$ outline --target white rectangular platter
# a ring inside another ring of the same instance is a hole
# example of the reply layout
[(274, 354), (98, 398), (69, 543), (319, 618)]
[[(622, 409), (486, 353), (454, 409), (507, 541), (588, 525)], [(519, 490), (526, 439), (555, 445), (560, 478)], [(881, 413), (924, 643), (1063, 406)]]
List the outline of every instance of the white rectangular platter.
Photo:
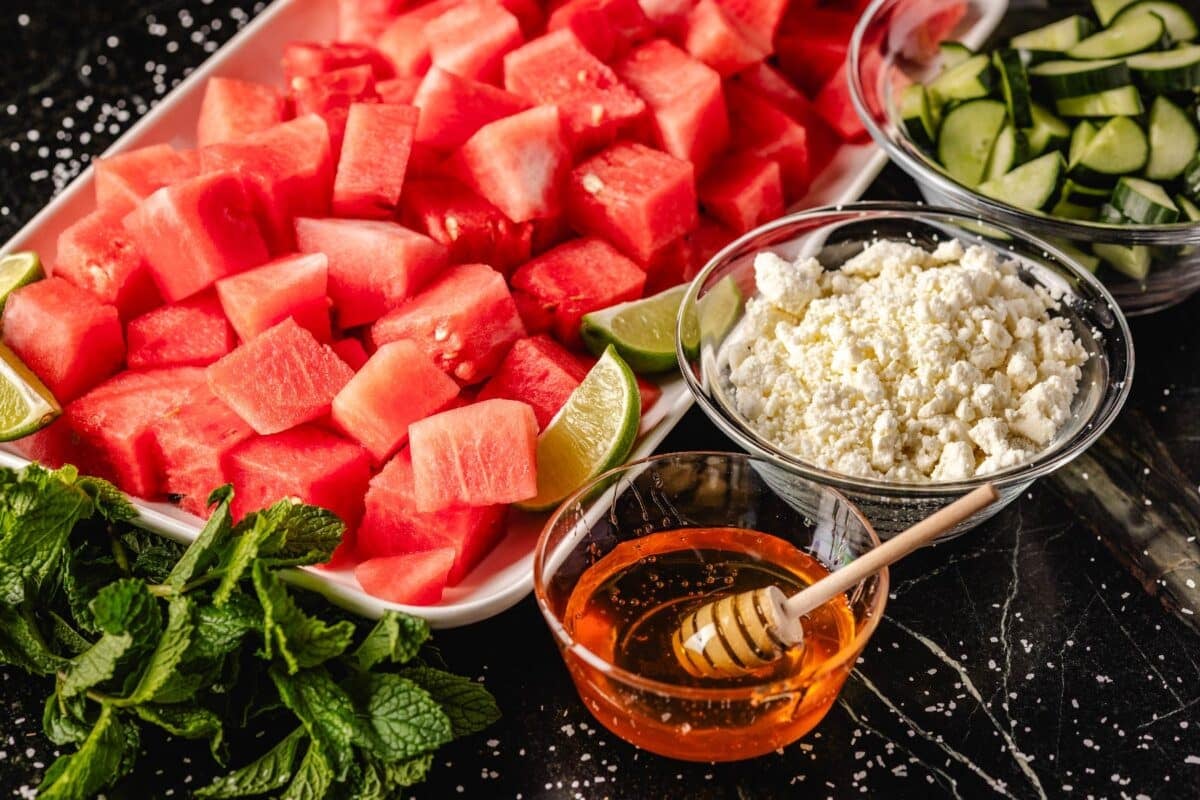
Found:
[[(163, 142), (182, 148), (194, 147), (194, 132), (207, 78), (219, 75), (281, 84), (280, 54), (290, 40), (332, 40), (336, 31), (335, 0), (276, 0), (107, 150), (109, 155)], [(464, 626), (494, 616), (520, 601), (531, 591), (533, 582), (533, 549), (545, 518), (512, 514), (507, 534), (488, 557), (459, 585), (448, 589), (439, 605), (417, 607), (396, 605), (363, 593), (350, 570), (295, 569), (288, 578), (293, 582), (319, 592), (341, 607), (368, 617), (377, 617), (389, 608), (424, 617), (436, 628)], [(808, 195), (796, 205), (796, 209), (849, 203), (858, 200), (886, 163), (886, 155), (873, 144), (844, 146), (817, 178)], [(92, 209), (94, 192), (92, 169), (88, 168), (0, 249), (0, 253), (33, 249), (52, 264), (59, 232)], [(663, 398), (646, 414), (631, 460), (649, 456), (692, 406), (692, 399), (680, 377), (662, 380)], [(194, 540), (204, 522), (170, 504), (134, 499), (140, 526), (184, 543)], [(964, 37), (968, 44), (979, 44), (995, 26), (1007, 4), (1002, 0)], [(0, 448), (0, 464), (19, 469), (30, 463), (10, 450)]]

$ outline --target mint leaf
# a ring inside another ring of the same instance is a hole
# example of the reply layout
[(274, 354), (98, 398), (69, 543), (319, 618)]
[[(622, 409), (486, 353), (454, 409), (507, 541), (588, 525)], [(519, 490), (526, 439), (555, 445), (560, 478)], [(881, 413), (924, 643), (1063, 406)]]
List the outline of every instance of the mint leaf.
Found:
[(95, 511), (99, 513), (101, 517), (110, 522), (121, 522), (135, 519), (138, 515), (136, 508), (131, 504), (123, 492), (106, 480), (93, 477), (84, 477), (74, 481), (68, 481), (76, 486), (91, 498)]
[(453, 739), (451, 722), (433, 697), (414, 682), (394, 674), (367, 674), (354, 683), (361, 710), (356, 728), (356, 743), (386, 762), (406, 760), (436, 749)]
[(163, 582), (176, 589), (182, 589), (195, 575), (208, 567), (216, 558), (216, 549), (224, 544), (231, 532), (231, 516), (229, 504), (233, 491), (227, 486), (214, 491), (210, 497), (209, 502), (218, 504), (198, 536), (186, 550), (177, 563)]
[(92, 514), (92, 502), (88, 495), (35, 465), (31, 465), (18, 479), (9, 483), (0, 495), (0, 561), (16, 568), (35, 593), (39, 592), (46, 579), (59, 566), (70, 535), (77, 522)]
[(264, 651), (269, 659), (275, 651), (284, 659), (291, 674), (301, 669), (316, 666), (342, 654), (351, 643), (355, 632), (355, 625), (347, 620), (330, 625), (305, 613), (298, 608), (284, 585), (275, 574), (260, 560), (255, 563), (252, 571), (253, 581), (263, 614)]
[(101, 588), (89, 605), (98, 630), (112, 634), (130, 633), (139, 643), (152, 641), (162, 628), (162, 617), (158, 601), (150, 592), (146, 583), (140, 579), (128, 578), (118, 580)]
[(458, 738), (476, 733), (490, 726), (500, 719), (500, 712), (494, 698), (484, 686), (467, 678), (430, 667), (419, 666), (404, 669), (399, 674), (403, 677), (414, 682), (427, 692), (439, 705), (450, 721), (454, 737)]
[(337, 515), (326, 509), (283, 499), (266, 509), (248, 514), (239, 524), (237, 530), (266, 526), (272, 534), (263, 540), (260, 547), (260, 555), (269, 561), (272, 566), (295, 566), (326, 562), (341, 541), (345, 527)]
[(397, 788), (410, 786), (420, 782), (424, 779), (433, 763), (433, 755), (430, 753), (403, 761), (383, 763), (383, 776), (391, 793)]
[(401, 612), (385, 611), (377, 624), (354, 652), (353, 659), (360, 670), (368, 671), (384, 660), (399, 664), (405, 663), (415, 657), (424, 643), (429, 639), (430, 631), (428, 624), (425, 620)]
[(277, 790), (291, 779), (299, 747), (308, 739), (303, 728), (298, 728), (282, 740), (269, 751), (253, 762), (218, 779), (209, 785), (196, 791), (196, 796), (202, 798), (231, 798), (257, 795)]
[(93, 646), (76, 658), (66, 670), (60, 686), (60, 693), (67, 698), (72, 697), (113, 678), (118, 662), (130, 651), (134, 638), (128, 633), (117, 634), (105, 633)]
[(50, 649), (39, 626), (35, 620), (28, 603), (24, 602), (24, 582), (15, 571), (0, 564), (0, 573), (3, 583), (0, 592), (6, 597), (8, 602), (17, 601), (10, 605), (0, 600), (0, 663), (12, 664), (35, 674), (52, 675), (69, 663)]
[[(259, 555), (260, 548), (276, 531), (273, 519), (261, 514), (247, 516), (238, 526), (233, 537), (221, 552), (219, 562), (215, 570), (221, 573), (221, 579), (212, 596), (214, 605), (220, 607), (226, 603)], [(250, 521), (253, 516), (253, 524), (247, 526), (245, 522)]]
[(133, 691), (125, 697), (114, 701), (115, 706), (129, 706), (147, 702), (154, 698), (158, 691), (165, 686), (176, 671), (189, 645), (193, 627), (191, 601), (185, 596), (176, 596), (169, 601), (167, 625), (149, 658)]
[(185, 660), (210, 662), (218, 660), (239, 649), (246, 635), (262, 629), (262, 611), (251, 597), (236, 595), (220, 607), (202, 604), (197, 607), (195, 617), (195, 631)]
[(119, 778), (132, 755), (127, 752), (131, 739), (126, 725), (120, 721), (113, 709), (107, 705), (102, 705), (100, 714), (85, 741), (75, 753), (58, 757), (46, 773), (38, 791), (38, 800), (88, 800)]
[(91, 731), (92, 725), (85, 720), (86, 704), (83, 698), (65, 699), (54, 693), (47, 698), (43, 714), (43, 728), (47, 738), (58, 745), (77, 744), (85, 740)]
[(352, 764), (356, 717), (354, 704), (344, 690), (337, 685), (323, 667), (307, 669), (290, 676), (277, 664), (270, 667), (269, 673), (285, 706), (296, 715), (314, 742), (326, 756), (334, 768), (336, 780), (343, 780)]
[(160, 584), (164, 583), (185, 550), (180, 544), (153, 533), (134, 528), (119, 536), (119, 541), (132, 557), (132, 573), (136, 576), (144, 579), (153, 584)]
[(211, 753), (219, 762), (218, 754), (223, 741), (223, 726), (219, 717), (210, 709), (199, 707), (191, 708), (178, 705), (143, 704), (133, 707), (133, 711), (139, 718), (164, 730), (172, 735), (187, 739), (209, 739)]
[(333, 769), (319, 747), (314, 743), (309, 746), (286, 791), (280, 796), (280, 800), (323, 800), (327, 795), (334, 780)]
[(78, 633), (67, 621), (54, 611), (50, 611), (45, 614), (49, 618), (50, 634), (51, 640), (59, 650), (65, 650), (73, 656), (79, 655), (91, 646), (91, 642)]

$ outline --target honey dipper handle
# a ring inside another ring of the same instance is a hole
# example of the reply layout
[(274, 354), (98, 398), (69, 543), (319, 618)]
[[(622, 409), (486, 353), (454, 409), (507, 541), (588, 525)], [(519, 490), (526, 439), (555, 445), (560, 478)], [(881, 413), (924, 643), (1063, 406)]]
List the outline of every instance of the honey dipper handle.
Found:
[(790, 597), (784, 605), (787, 616), (794, 619), (806, 614), (859, 583), (878, 570), (899, 560), (978, 511), (994, 502), (999, 497), (993, 485), (985, 484), (943, 508), (884, 543)]

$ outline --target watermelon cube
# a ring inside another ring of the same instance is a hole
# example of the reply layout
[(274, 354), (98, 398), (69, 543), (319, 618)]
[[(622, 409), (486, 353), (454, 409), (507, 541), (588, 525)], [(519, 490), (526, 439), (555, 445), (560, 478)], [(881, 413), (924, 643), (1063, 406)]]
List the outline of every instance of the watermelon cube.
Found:
[(691, 163), (636, 143), (618, 144), (577, 165), (568, 180), (565, 192), (568, 217), (573, 227), (582, 233), (606, 239), (635, 260), (646, 261), (664, 246), (691, 230), (697, 221), (694, 169)]
[(551, 12), (546, 29), (553, 31), (565, 28), (571, 31), (586, 48), (601, 61), (607, 62), (624, 54), (630, 46), (653, 36), (655, 27), (636, 0), (568, 0)]
[(851, 36), (858, 17), (858, 13), (846, 9), (815, 8), (811, 9), (797, 9), (785, 19), (778, 33), (777, 44), (780, 69), (810, 97), (814, 97), (846, 62)]
[(284, 121), (285, 115), (285, 104), (282, 94), (274, 87), (266, 84), (229, 78), (213, 77), (207, 82), (197, 127), (197, 142), (200, 147), (227, 141), (236, 141), (250, 134), (268, 129)]
[(501, 67), (504, 55), (524, 42), (519, 20), (499, 3), (488, 0), (468, 0), (453, 7), (429, 22), (424, 29), (433, 65), (457, 75), (486, 82), (497, 82), (501, 75)]
[(402, 76), (377, 82), (375, 87), (381, 103), (407, 105), (412, 105), (422, 79), (417, 76)]
[(645, 102), (620, 80), (612, 70), (588, 51), (569, 29), (560, 29), (530, 42), (506, 56), (504, 60), (505, 87), (510, 91), (535, 103), (557, 106), (573, 152), (587, 152), (611, 143), (621, 132), (632, 128), (645, 112)]
[(727, 10), (716, 0), (700, 0), (688, 15), (683, 38), (684, 47), (691, 55), (710, 66), (724, 77), (729, 76), (766, 58), (771, 52), (770, 39), (766, 32), (751, 28)]
[(124, 220), (124, 224), (144, 255), (158, 289), (167, 302), (176, 302), (206, 289), (218, 279), (265, 262), (269, 255), (254, 212), (254, 203), (243, 179), (234, 172), (217, 172), (198, 176), (156, 191)]
[(370, 477), (370, 459), (368, 453), (358, 445), (315, 425), (305, 425), (272, 435), (251, 437), (228, 450), (222, 462), (224, 475), (234, 488), (233, 515), (237, 518), (286, 498), (294, 497), (306, 503), (328, 509), (338, 515), (349, 529), (354, 529), (361, 518), (364, 497)]
[(413, 101), (420, 109), (420, 118), (416, 130), (416, 141), (440, 150), (451, 150), (457, 148), (484, 125), (527, 109), (530, 105), (527, 101), (509, 92), (489, 84), (461, 77), (434, 67), (425, 76)]
[[(847, 142), (867, 141), (868, 133), (853, 104), (847, 73), (848, 66), (843, 65), (820, 91), (814, 99), (814, 104), (825, 121)], [(875, 57), (880, 58), (876, 52)]]
[(395, 456), (372, 480), (365, 499), (365, 512), (357, 537), (359, 556), (367, 560), (452, 546), (455, 556), (448, 578), (449, 585), (456, 585), (484, 558), (503, 534), (507, 506), (501, 505), (451, 507), (438, 512), (424, 513), (416, 510), (412, 461), (410, 452), (406, 449)]
[(97, 206), (115, 215), (123, 216), (133, 210), (148, 196), (163, 187), (197, 175), (199, 170), (199, 162), (195, 151), (178, 151), (166, 144), (158, 144), (97, 159), (94, 168), (94, 181)]
[(394, 68), (386, 57), (378, 50), (370, 45), (352, 41), (323, 42), (297, 41), (285, 46), (282, 59), (282, 67), (286, 82), (290, 85), (294, 77), (311, 77), (352, 67), (369, 66), (375, 80), (386, 80), (394, 76)]
[(376, 347), (404, 338), (413, 339), (432, 355), (439, 367), (463, 384), (482, 382), (493, 373), (510, 346), (525, 333), (516, 305), (502, 275), (486, 265), (468, 264), (448, 269), (424, 290), (372, 325), (370, 336)]
[(328, 274), (328, 259), (322, 253), (286, 257), (217, 282), (216, 292), (220, 305), (238, 337), (243, 341), (249, 341), (290, 317), (320, 341), (331, 340), (331, 329), (327, 296)]
[(4, 341), (38, 377), (62, 404), (71, 401), (120, 369), (126, 354), (121, 326), (116, 309), (112, 305), (103, 304), (91, 294), (60, 278), (51, 277), (25, 286), (10, 294), (3, 308), (2, 327)]
[(244, 176), (252, 187), (270, 249), (278, 255), (294, 250), (293, 218), (299, 216), (323, 216), (328, 213), (334, 176), (334, 164), (327, 125), (320, 116), (313, 114), (283, 123), (263, 132), (246, 137), (243, 141), (212, 146), (201, 150), (201, 161), (204, 171), (235, 170)]
[(429, 22), (457, 5), (460, 0), (432, 0), (402, 14), (387, 26), (376, 41), (376, 46), (390, 61), (399, 75), (424, 75), (431, 65), (429, 43), (424, 34), (424, 29)]
[(357, 338), (347, 337), (333, 342), (331, 346), (335, 353), (349, 366), (356, 372), (364, 366), (369, 358), (365, 348)]
[(209, 388), (260, 434), (274, 434), (327, 415), (334, 397), (349, 381), (354, 373), (327, 345), (323, 345), (290, 317), (240, 347), (207, 368)]
[(440, 413), (412, 424), (409, 430), (416, 507), (419, 511), (434, 512), (455, 506), (474, 506), (516, 502), (534, 497), (537, 492), (536, 458), (537, 422), (531, 407), (521, 402), (503, 399), (490, 399)]
[(443, 408), (460, 393), (458, 385), (440, 369), (420, 346), (409, 340), (400, 340), (382, 345), (336, 396), (332, 404), (332, 420), (346, 435), (362, 444), (380, 464), (384, 462), (407, 441), (409, 425)]
[(679, 282), (690, 281), (705, 267), (710, 259), (737, 237), (736, 233), (706, 214), (702, 214), (697, 228), (685, 238), (688, 249), (688, 260), (684, 267), (684, 271)]
[(532, 223), (514, 223), (496, 207), (456, 181), (444, 179), (420, 179), (409, 181), (401, 202), (401, 217), (405, 224), (424, 233), (447, 248), (449, 259), (452, 263), (486, 263), (507, 276), (515, 266), (528, 260), (531, 255)]
[(784, 200), (780, 168), (776, 161), (763, 159), (750, 153), (736, 153), (720, 162), (700, 183), (698, 190), (700, 202), (711, 215), (739, 234), (782, 215), (784, 210)]
[(521, 31), (525, 39), (531, 39), (544, 32), (546, 19), (543, 9), (543, 0), (498, 0), (501, 6), (518, 19)]
[(733, 135), (735, 148), (779, 163), (786, 200), (791, 201), (799, 198), (807, 191), (810, 179), (810, 166), (807, 130), (763, 97), (738, 85), (726, 85), (726, 97), (731, 119), (739, 120)]
[(302, 218), (295, 221), (297, 243), (302, 252), (323, 253), (329, 258), (329, 292), (340, 328), (347, 328), (373, 322), (412, 295), (444, 267), (447, 258), (445, 248), (431, 239), (393, 222), (369, 220), (310, 219)]
[(560, 208), (559, 187), (571, 160), (557, 108), (553, 106), (540, 106), (484, 125), (461, 147), (456, 156), (456, 168), (465, 183), (515, 222), (524, 222), (535, 218), (554, 216)]
[(535, 255), (540, 254), (574, 237), (575, 234), (564, 212), (551, 217), (538, 219), (531, 221), (532, 230), (531, 252)]
[(567, 401), (574, 390), (579, 386), (589, 366), (581, 364), (578, 356), (546, 336), (540, 335), (518, 340), (512, 347), (495, 374), (484, 386), (478, 396), (479, 400), (502, 398), (524, 402), (533, 409), (539, 428), (544, 429)]
[(359, 65), (316, 75), (296, 77), (291, 80), (290, 85), (297, 116), (316, 113), (324, 120), (328, 128), (329, 142), (335, 162), (340, 152), (350, 108), (354, 103), (377, 102), (378, 96), (374, 87), (375, 82), (373, 69), (368, 65)]
[(760, 63), (739, 73), (733, 80), (735, 84), (763, 98), (797, 122), (806, 131), (810, 163), (815, 164), (827, 164), (841, 144), (841, 136), (830, 127), (810, 100), (781, 73), (766, 63)]
[(50, 468), (56, 469), (70, 462), (75, 456), (69, 420), (61, 417), (48, 426), (11, 443), (17, 453), (29, 460)]
[(583, 314), (640, 297), (646, 283), (646, 272), (602, 239), (587, 237), (565, 243), (523, 265), (513, 275), (512, 286), (519, 308), (525, 311), (524, 321), (531, 332), (541, 332), (549, 328), (560, 341), (569, 346), (581, 345), (579, 329)]
[(160, 307), (130, 321), (127, 327), (127, 364), (130, 369), (143, 369), (178, 366), (207, 366), (231, 351), (236, 344), (234, 333), (214, 293), (205, 292), (175, 304)]
[(340, 216), (379, 219), (388, 219), (393, 215), (400, 196), (419, 112), (413, 106), (355, 103), (350, 108), (333, 188), (332, 207), (334, 213)]
[(654, 139), (660, 148), (677, 158), (692, 162), (698, 173), (702, 173), (715, 155), (727, 146), (731, 134), (719, 73), (664, 39), (658, 39), (637, 48), (615, 66), (617, 74), (643, 98), (649, 107)]
[(639, 5), (660, 33), (676, 41), (681, 40), (687, 24), (687, 18), (697, 0), (638, 0)]
[(719, 0), (721, 7), (746, 28), (755, 32), (760, 37), (768, 42), (772, 41), (789, 7), (789, 0)]
[(234, 412), (209, 391), (202, 396), (170, 410), (150, 429), (162, 471), (162, 489), (176, 499), (184, 510), (202, 517), (208, 517), (207, 500), (212, 491), (227, 482), (222, 466), (223, 460), (232, 448), (254, 436), (254, 431)]
[(137, 244), (123, 226), (120, 214), (108, 209), (101, 209), (79, 219), (59, 234), (55, 259), (50, 273), (90, 292), (103, 303), (114, 305), (122, 318), (127, 319), (161, 304), (161, 297)]
[(340, 43), (370, 43), (375, 41), (390, 22), (398, 16), (401, 10), (406, 4), (406, 0), (337, 0), (337, 37)]
[(370, 559), (355, 566), (355, 576), (365, 592), (380, 599), (397, 604), (416, 606), (429, 606), (437, 603), (441, 600), (455, 557), (454, 547), (443, 547), (438, 549)]

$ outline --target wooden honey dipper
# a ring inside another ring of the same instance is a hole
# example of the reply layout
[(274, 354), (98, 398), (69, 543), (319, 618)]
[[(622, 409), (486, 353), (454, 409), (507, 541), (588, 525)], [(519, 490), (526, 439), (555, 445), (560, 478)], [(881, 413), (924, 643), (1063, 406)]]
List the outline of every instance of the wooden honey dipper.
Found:
[(768, 664), (803, 641), (804, 633), (800, 618), (853, 587), (877, 571), (897, 561), (996, 500), (999, 495), (990, 483), (978, 488), (851, 562), (789, 597), (775, 585), (731, 595), (705, 605), (686, 616), (672, 637), (672, 646), (679, 663), (694, 677), (731, 677)]

